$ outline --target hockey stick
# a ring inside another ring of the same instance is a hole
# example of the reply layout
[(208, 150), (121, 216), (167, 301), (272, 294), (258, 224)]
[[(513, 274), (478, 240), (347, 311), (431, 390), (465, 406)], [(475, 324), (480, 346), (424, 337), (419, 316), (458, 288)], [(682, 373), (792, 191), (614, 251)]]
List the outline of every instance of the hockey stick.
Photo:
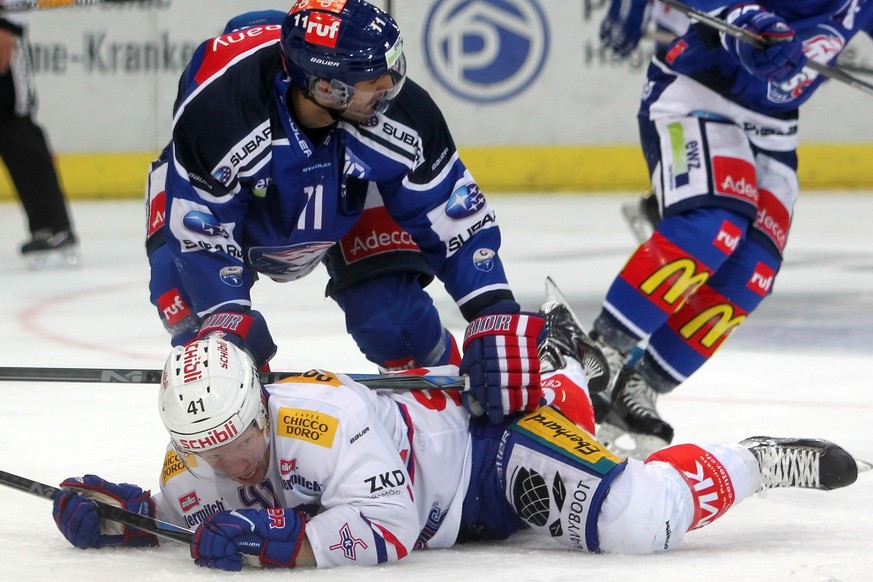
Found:
[(89, 7), (107, 4), (121, 4), (134, 2), (145, 4), (154, 2), (156, 0), (7, 0), (4, 2), (0, 2), (0, 13), (5, 12), (31, 11), (37, 10), (63, 8), (84, 7)]
[[(91, 500), (97, 505), (97, 512), (100, 516), (170, 540), (190, 545), (194, 532), (176, 525), (132, 512), (119, 507), (96, 500)], [(60, 490), (52, 486), (0, 470), (0, 483), (47, 500), (52, 501)]]
[[(664, 4), (684, 14), (689, 17), (728, 35), (732, 36), (757, 48), (765, 48), (771, 44), (767, 40), (744, 29), (726, 22), (707, 13), (688, 6), (676, 0), (661, 0)], [(805, 66), (824, 76), (847, 84), (873, 96), (873, 85), (851, 76), (838, 66), (826, 66), (809, 59)]]
[[(131, 369), (69, 368), (13, 367), (0, 367), (0, 381), (23, 381), (113, 383), (156, 384), (161, 382), (162, 370)], [(468, 378), (451, 376), (389, 374), (385, 375), (369, 374), (348, 374), (349, 378), (372, 389), (417, 390), (465, 390), (468, 386)], [(330, 378), (329, 374), (316, 370), (305, 372), (260, 372), (260, 379), (263, 384), (271, 384), (290, 377)]]
[[(646, 34), (643, 38), (650, 40), (658, 44), (669, 44), (676, 40), (678, 36), (670, 32), (662, 30), (657, 30)], [(838, 57), (837, 66), (845, 72), (862, 74), (863, 75), (873, 75), (873, 68), (862, 65), (845, 62), (841, 62)]]

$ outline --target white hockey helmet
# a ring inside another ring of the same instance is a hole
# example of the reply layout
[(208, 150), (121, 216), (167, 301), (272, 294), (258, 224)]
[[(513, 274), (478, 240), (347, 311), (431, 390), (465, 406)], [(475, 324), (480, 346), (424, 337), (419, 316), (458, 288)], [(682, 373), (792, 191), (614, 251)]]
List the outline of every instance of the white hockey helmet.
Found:
[(262, 391), (257, 371), (251, 358), (248, 354), (223, 338), (214, 335), (209, 338), (174, 348), (164, 367), (159, 398), (159, 409), (161, 418), (170, 435), (173, 446), (183, 459), (191, 454), (198, 455), (231, 443), (253, 424), (266, 434), (268, 423), (267, 413), (262, 398)]

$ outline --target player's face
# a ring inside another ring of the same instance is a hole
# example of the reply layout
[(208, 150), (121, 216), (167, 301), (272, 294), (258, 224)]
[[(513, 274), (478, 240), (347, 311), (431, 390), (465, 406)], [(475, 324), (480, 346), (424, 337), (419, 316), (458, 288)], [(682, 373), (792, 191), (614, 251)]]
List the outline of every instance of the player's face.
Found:
[(342, 114), (344, 118), (358, 122), (367, 120), (377, 112), (377, 106), (395, 87), (394, 81), (391, 75), (385, 74), (375, 79), (362, 81), (355, 84), (352, 100)]
[(269, 453), (267, 429), (261, 429), (254, 422), (240, 436), (229, 443), (220, 447), (196, 455), (216, 470), (243, 485), (253, 485), (259, 483), (265, 478), (269, 464)]
[(387, 73), (372, 79), (363, 80), (351, 85), (339, 80), (313, 79), (310, 82), (309, 94), (322, 106), (338, 112), (341, 117), (349, 121), (360, 122), (367, 120), (377, 113), (384, 113), (403, 88), (406, 77), (406, 58), (401, 54)]

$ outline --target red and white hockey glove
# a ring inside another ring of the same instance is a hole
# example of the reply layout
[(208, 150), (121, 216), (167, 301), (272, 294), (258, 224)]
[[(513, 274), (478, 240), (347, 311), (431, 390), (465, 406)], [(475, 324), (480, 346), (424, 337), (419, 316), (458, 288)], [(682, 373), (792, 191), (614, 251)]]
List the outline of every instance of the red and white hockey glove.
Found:
[[(538, 338), (544, 327), (544, 320), (536, 314), (519, 313), (519, 306), (513, 302), (501, 302), (471, 322), (468, 326), (465, 334), (460, 373), (469, 376), (470, 389), (463, 394), (465, 407), (474, 416), (487, 415), (490, 422), (501, 423), (506, 415), (533, 410), (540, 405), (542, 390), (540, 382), (540, 364), (538, 356)], [(499, 311), (512, 311), (514, 306), (514, 314)]]

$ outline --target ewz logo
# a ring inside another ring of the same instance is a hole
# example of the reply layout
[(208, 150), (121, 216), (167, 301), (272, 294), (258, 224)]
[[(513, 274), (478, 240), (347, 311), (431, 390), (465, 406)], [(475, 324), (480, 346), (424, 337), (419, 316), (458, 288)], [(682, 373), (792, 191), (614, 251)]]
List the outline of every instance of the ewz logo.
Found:
[(426, 21), (424, 47), (425, 59), (432, 73), (443, 86), (458, 97), (477, 102), (496, 102), (509, 99), (530, 86), (542, 70), (549, 51), (549, 30), (544, 13), (536, 0), (438, 0), (433, 6)]

